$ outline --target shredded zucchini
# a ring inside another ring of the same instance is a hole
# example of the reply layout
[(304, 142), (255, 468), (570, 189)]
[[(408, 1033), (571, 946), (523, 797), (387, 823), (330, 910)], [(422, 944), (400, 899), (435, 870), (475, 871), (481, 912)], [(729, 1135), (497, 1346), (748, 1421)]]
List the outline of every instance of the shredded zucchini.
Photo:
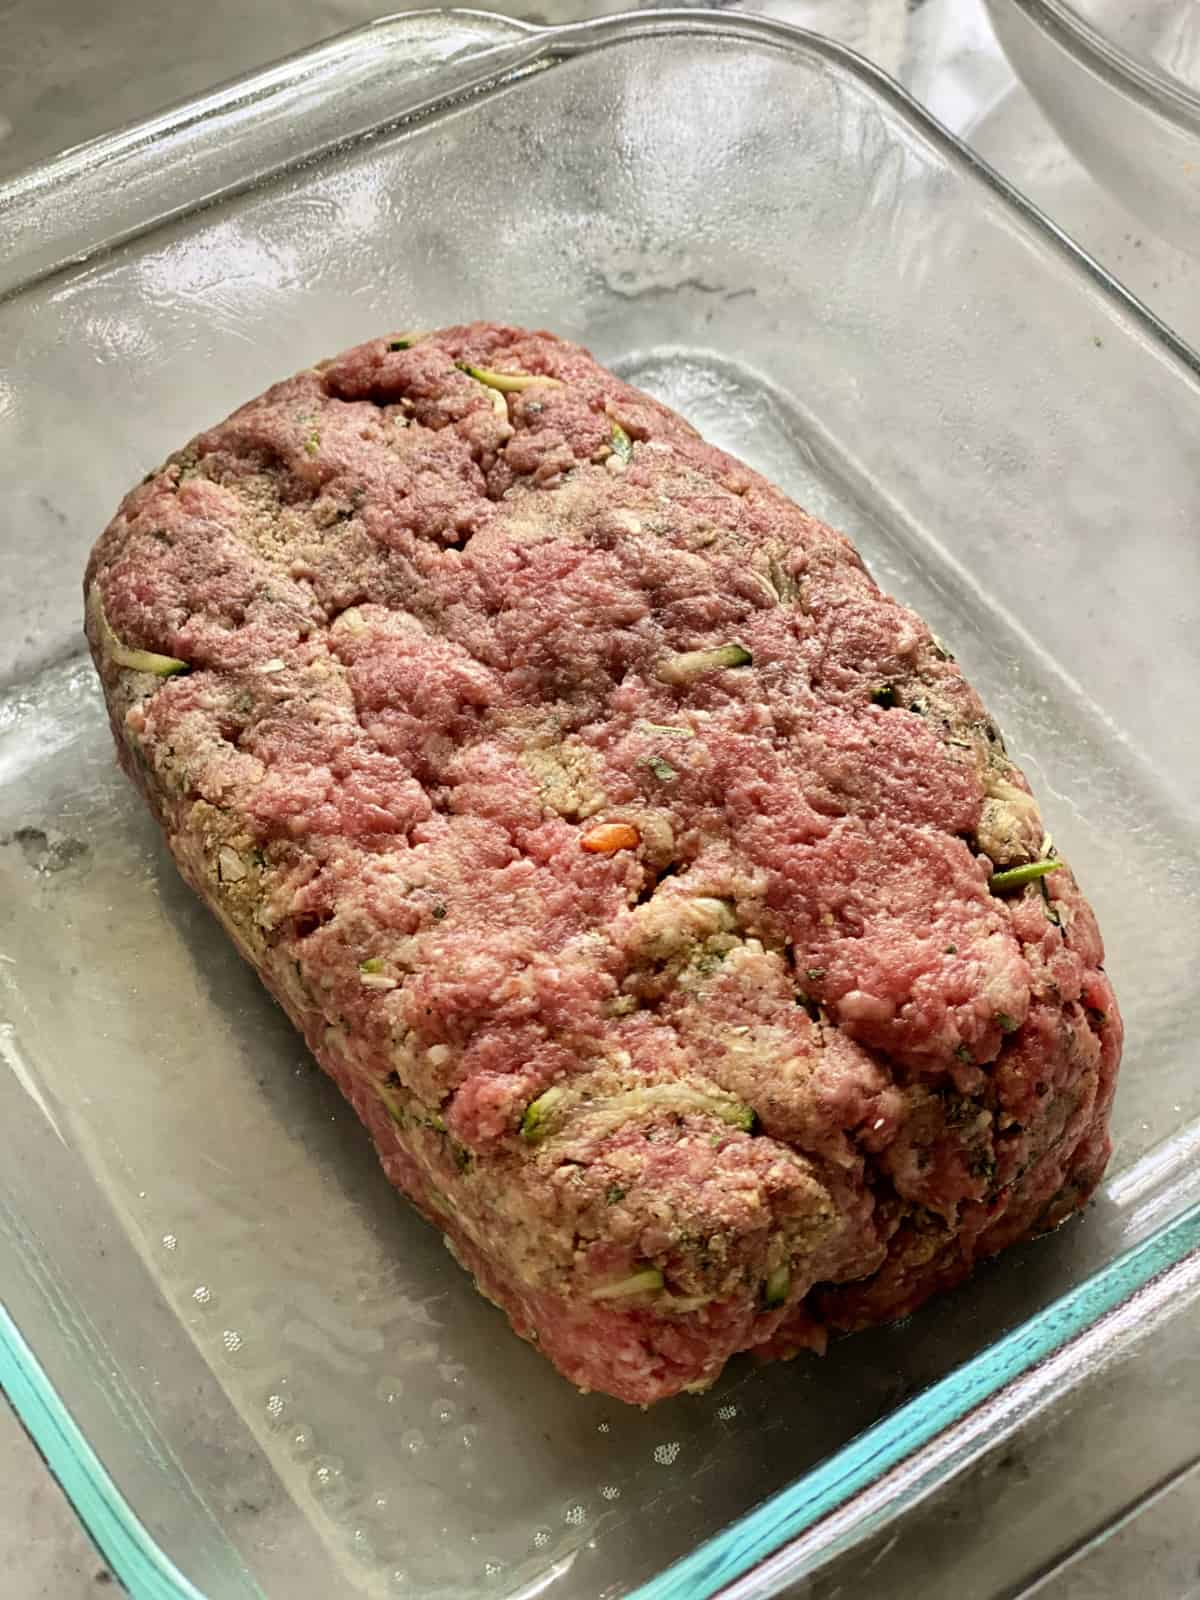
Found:
[(723, 646), (681, 653), (667, 658), (658, 665), (657, 676), (664, 682), (677, 685), (685, 684), (711, 671), (737, 668), (752, 665), (753, 659), (752, 653), (739, 643), (732, 642)]
[(613, 453), (626, 464), (632, 461), (634, 448), (632, 439), (620, 423), (613, 421), (611, 425), (611, 442)]
[(764, 1299), (768, 1308), (777, 1308), (786, 1302), (791, 1284), (790, 1268), (788, 1264), (784, 1264), (771, 1271), (766, 1280), (764, 1288)]
[(190, 670), (189, 663), (179, 658), (128, 646), (121, 641), (112, 629), (106, 618), (98, 584), (94, 584), (89, 594), (87, 608), (96, 623), (106, 655), (119, 667), (166, 677)]
[(1054, 872), (1065, 868), (1065, 864), (1060, 858), (1049, 858), (1036, 861), (994, 873), (988, 880), (989, 889), (994, 894), (1000, 894), (1010, 889), (1021, 887), (1039, 880)]
[(551, 1087), (530, 1103), (526, 1109), (520, 1125), (520, 1136), (530, 1143), (537, 1143), (546, 1137), (549, 1132), (548, 1121), (555, 1108), (565, 1097), (565, 1091), (561, 1088)]
[(662, 1272), (655, 1267), (648, 1267), (630, 1276), (602, 1286), (591, 1291), (591, 1299), (615, 1299), (642, 1293), (655, 1292), (663, 1288), (664, 1280)]
[(603, 1128), (616, 1128), (648, 1115), (665, 1114), (678, 1116), (701, 1115), (714, 1117), (729, 1126), (746, 1133), (754, 1133), (758, 1118), (752, 1107), (731, 1097), (726, 1098), (683, 1084), (649, 1084), (592, 1100), (572, 1094), (568, 1087), (559, 1085), (546, 1090), (527, 1106), (520, 1125), (520, 1135), (530, 1144), (540, 1143), (575, 1115), (593, 1118), (589, 1131), (595, 1132), (595, 1118), (602, 1118)]
[(520, 392), (539, 384), (552, 387), (564, 387), (561, 381), (546, 376), (515, 373), (503, 373), (461, 362), (456, 364), (458, 368), (485, 386), (503, 393), (511, 393)]

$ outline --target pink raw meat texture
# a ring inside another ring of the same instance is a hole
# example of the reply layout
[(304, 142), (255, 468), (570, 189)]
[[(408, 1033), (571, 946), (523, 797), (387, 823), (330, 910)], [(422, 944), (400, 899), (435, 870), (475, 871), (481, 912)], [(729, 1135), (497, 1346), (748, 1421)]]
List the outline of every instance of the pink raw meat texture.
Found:
[(122, 762), (158, 817), (182, 872), (215, 912), (367, 1125), (388, 1175), (438, 1227), (485, 1294), (577, 1385), (640, 1403), (710, 1384), (737, 1350), (785, 1357), (841, 1331), (900, 1316), (1009, 1242), (1054, 1225), (1082, 1204), (1102, 1174), (1122, 1031), (1094, 918), (1066, 865), (1017, 885), (994, 876), (1044, 858), (1043, 822), (987, 711), (923, 621), (877, 589), (851, 545), (662, 406), (553, 335), (478, 324), (372, 341), (279, 384), (185, 447), (129, 494), (97, 544), (87, 572), (88, 628)]

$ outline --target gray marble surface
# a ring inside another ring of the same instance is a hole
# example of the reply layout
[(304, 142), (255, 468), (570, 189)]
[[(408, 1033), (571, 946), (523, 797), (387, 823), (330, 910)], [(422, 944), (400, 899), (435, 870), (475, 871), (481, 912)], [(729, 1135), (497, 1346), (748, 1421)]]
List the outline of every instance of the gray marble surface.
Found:
[(0, 1479), (6, 1486), (4, 1509), (0, 1516), (0, 1594), (7, 1600), (97, 1600), (120, 1592), (105, 1561), (97, 1552), (11, 1409), (0, 1401)]
[[(0, 180), (60, 151), (342, 31), (396, 12), (423, 9), (418, 0), (209, 0), (201, 6), (186, 0), (123, 0), (97, 5), (90, 0), (0, 0)], [(742, 9), (773, 14), (836, 35), (894, 71), (907, 15), (916, 8), (905, 0), (753, 0)], [(478, 7), (536, 22), (557, 22), (639, 8), (635, 0), (493, 0)]]
[[(90, 0), (0, 0), (0, 181), (72, 145), (341, 30), (406, 7), (393, 0), (240, 0), (122, 0), (99, 7)], [(748, 7), (836, 33), (878, 58), (1185, 335), (1200, 343), (1200, 308), (1195, 263), (1146, 237), (1144, 230), (1095, 188), (1046, 128), (1026, 98), (1006, 85), (975, 0), (764, 0)], [(0, 1597), (4, 1600), (92, 1600), (117, 1591), (114, 1580), (11, 1411), (0, 1403), (0, 1480), (7, 1488), (0, 1514)], [(1122, 1523), (1036, 1587), (1039, 1600), (1125, 1600), (1200, 1600), (1200, 1471), (1196, 1469), (1132, 1509)], [(540, 22), (627, 8), (620, 1), (519, 0), (496, 8)], [(989, 1600), (983, 1574), (972, 1600)], [(875, 1593), (899, 1600), (886, 1585)]]

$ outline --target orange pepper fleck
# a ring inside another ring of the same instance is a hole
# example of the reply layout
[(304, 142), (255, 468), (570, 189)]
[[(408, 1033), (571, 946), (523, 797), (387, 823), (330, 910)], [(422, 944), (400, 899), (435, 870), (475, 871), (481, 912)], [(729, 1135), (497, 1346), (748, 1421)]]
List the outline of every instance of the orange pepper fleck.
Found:
[(596, 826), (583, 835), (580, 842), (583, 849), (590, 852), (607, 854), (628, 849), (636, 849), (642, 840), (637, 828), (625, 823), (607, 823)]

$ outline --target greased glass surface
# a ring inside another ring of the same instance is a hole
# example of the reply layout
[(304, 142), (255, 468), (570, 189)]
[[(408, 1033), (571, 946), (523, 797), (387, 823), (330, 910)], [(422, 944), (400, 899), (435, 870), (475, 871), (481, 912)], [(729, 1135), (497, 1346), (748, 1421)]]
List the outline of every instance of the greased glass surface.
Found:
[(1093, 176), (1161, 236), (1193, 254), (1200, 254), (1200, 10), (1192, 0), (985, 0), (995, 30), (1015, 70), (1064, 141)]
[[(482, 91), (149, 232), (103, 257), (44, 279), (0, 303), (0, 448), (11, 486), (1, 558), (10, 692), (0, 712), (0, 1035), (6, 1186), (0, 1244), (18, 1321), (162, 1548), (210, 1594), (441, 1596), (625, 1594), (1183, 1210), (1200, 1131), (1192, 974), (1200, 945), (1195, 796), (1200, 736), (1190, 715), (1200, 556), (1194, 537), (1200, 389), (1188, 360), (1091, 278), (882, 85), (832, 47), (766, 26), (691, 18), (583, 29), (535, 72), (536, 37), (513, 42), (525, 65)], [(853, 536), (882, 584), (917, 606), (951, 645), (1001, 721), (1100, 917), (1130, 1032), (1106, 1196), (1077, 1224), (1008, 1256), (906, 1325), (838, 1344), (823, 1363), (734, 1367), (714, 1392), (640, 1413), (570, 1391), (475, 1293), (436, 1237), (389, 1189), (355, 1120), (178, 877), (113, 759), (98, 694), (77, 655), (78, 579), (88, 547), (126, 487), (190, 434), (295, 367), (375, 332), (479, 316), (527, 321), (581, 340)], [(1006, 1555), (1014, 1582), (1039, 1562), (1061, 1529)], [(403, 51), (402, 27), (371, 47)]]
[(1200, 107), (1200, 15), (1191, 0), (1066, 0), (1065, 11), (1136, 63), (1161, 76), (1167, 82), (1195, 93)]

